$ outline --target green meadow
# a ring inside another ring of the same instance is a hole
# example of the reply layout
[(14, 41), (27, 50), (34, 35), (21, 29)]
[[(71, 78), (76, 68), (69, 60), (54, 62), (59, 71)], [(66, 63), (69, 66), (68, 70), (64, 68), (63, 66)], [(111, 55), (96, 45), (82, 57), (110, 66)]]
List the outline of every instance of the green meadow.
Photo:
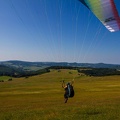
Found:
[[(114, 76), (96, 77), (92, 77), (81, 75), (78, 74), (77, 71), (73, 70), (63, 70), (59, 71), (55, 70), (51, 70), (51, 72), (49, 73), (44, 74), (30, 77), (26, 78), (12, 78), (12, 81), (8, 81), (0, 82), (0, 120), (120, 120), (120, 76)], [(74, 77), (74, 85), (75, 95), (74, 97), (69, 99), (67, 103), (64, 103), (64, 90), (61, 86), (62, 82), (60, 81), (65, 80), (65, 82), (67, 82), (71, 81)]]
[(12, 78), (8, 76), (0, 76), (0, 81), (4, 81), (2, 82), (7, 81)]

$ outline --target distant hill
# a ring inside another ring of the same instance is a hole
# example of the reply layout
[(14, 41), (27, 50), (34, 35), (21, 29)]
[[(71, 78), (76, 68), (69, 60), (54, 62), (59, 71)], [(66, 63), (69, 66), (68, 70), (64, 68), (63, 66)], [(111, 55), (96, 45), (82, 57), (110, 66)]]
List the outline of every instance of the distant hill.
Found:
[(22, 69), (21, 67), (19, 68), (14, 66), (14, 67), (11, 65), (7, 65), (9, 66), (1, 64), (0, 65), (0, 76), (5, 76), (18, 77), (26, 77), (36, 75), (45, 73), (50, 72), (49, 69), (45, 68), (41, 69), (35, 71), (34, 69), (34, 71), (30, 70), (29, 71), (27, 70)]
[(11, 67), (19, 68), (25, 70), (33, 70), (31, 71), (36, 70), (34, 71), (48, 67), (55, 66), (64, 66), (79, 67), (83, 67), (98, 68), (108, 68), (119, 69), (120, 71), (120, 65), (112, 64), (98, 63), (75, 63), (61, 62), (34, 62), (20, 61), (2, 61), (4, 62), (0, 62), (0, 65), (3, 65)]
[(19, 74), (21, 73), (19, 72), (23, 72), (19, 69), (19, 71), (17, 68), (13, 68), (8, 66), (2, 65), (0, 65), (0, 76), (15, 76)]
[[(87, 63), (75, 63), (59, 62), (35, 62), (19, 61), (2, 61), (4, 62), (0, 62), (0, 76), (4, 76), (4, 75), (16, 77), (24, 77), (36, 75), (41, 74), (48, 72), (50, 72), (50, 69), (74, 69), (78, 70), (78, 72), (84, 73), (84, 74), (92, 76), (97, 76), (114, 75), (120, 75), (120, 65), (109, 64), (99, 63), (95, 64)], [(83, 69), (84, 68), (86, 69)]]

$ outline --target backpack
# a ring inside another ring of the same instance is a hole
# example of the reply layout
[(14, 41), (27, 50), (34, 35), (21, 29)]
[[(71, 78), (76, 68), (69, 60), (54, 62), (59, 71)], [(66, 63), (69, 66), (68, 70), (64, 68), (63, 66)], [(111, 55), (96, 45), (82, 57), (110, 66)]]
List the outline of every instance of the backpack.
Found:
[(67, 84), (68, 92), (68, 97), (73, 97), (74, 95), (74, 91), (73, 86), (69, 83)]

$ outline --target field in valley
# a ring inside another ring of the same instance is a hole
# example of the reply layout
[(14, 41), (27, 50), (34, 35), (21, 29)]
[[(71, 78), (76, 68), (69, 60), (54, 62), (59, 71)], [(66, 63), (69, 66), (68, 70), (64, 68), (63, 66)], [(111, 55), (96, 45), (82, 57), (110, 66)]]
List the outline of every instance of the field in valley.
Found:
[[(0, 120), (119, 120), (120, 118), (120, 76), (115, 76), (95, 77), (83, 76), (78, 74), (77, 71), (73, 70), (63, 70), (59, 71), (55, 70), (53, 70), (49, 73), (48, 73), (36, 76), (25, 78), (12, 78), (12, 81), (10, 81), (0, 82)], [(69, 99), (68, 103), (64, 103), (64, 99), (63, 97), (64, 93), (64, 89), (61, 86), (62, 82), (60, 81), (65, 80), (65, 82), (71, 81), (74, 77), (74, 85), (75, 95), (74, 97)]]

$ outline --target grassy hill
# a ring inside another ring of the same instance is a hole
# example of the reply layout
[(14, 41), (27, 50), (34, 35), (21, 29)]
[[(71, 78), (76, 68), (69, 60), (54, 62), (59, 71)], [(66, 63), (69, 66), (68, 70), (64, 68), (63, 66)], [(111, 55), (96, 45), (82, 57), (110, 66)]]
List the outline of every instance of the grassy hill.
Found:
[[(120, 118), (120, 76), (113, 76), (95, 77), (91, 77), (82, 75), (81, 77), (76, 70), (69, 70), (65, 69), (60, 71), (51, 69), (51, 72), (27, 78), (13, 78), (13, 80), (9, 82), (10, 81), (2, 82), (0, 84), (0, 120), (119, 120)], [(75, 95), (74, 98), (69, 98), (68, 103), (64, 103), (64, 99), (63, 97), (64, 91), (62, 87), (61, 86), (61, 80), (65, 79), (65, 82), (71, 81), (74, 77), (75, 81), (74, 86), (75, 91)]]
[(29, 71), (21, 69), (22, 68), (17, 68), (4, 65), (0, 65), (0, 76), (5, 76), (18, 77), (26, 77), (36, 75), (46, 73), (50, 71), (46, 68), (37, 70), (35, 71), (34, 69), (33, 71), (29, 70)]

